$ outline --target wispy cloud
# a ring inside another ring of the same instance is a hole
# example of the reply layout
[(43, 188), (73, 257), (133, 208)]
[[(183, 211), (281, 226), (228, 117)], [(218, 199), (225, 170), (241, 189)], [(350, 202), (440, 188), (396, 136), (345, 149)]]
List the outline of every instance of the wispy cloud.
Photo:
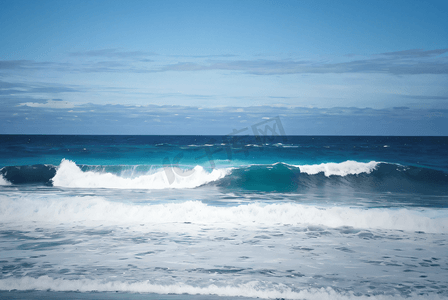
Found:
[(165, 66), (158, 71), (190, 71), (213, 70), (221, 70), (240, 71), (256, 75), (310, 74), (371, 73), (380, 73), (398, 75), (437, 74), (448, 74), (448, 58), (444, 57), (437, 57), (448, 52), (448, 48), (428, 51), (418, 50), (413, 50), (385, 53), (362, 60), (355, 60), (339, 63), (324, 63), (308, 61), (278, 60), (242, 60), (210, 61), (207, 63), (201, 63), (181, 62)]
[(0, 88), (1, 90), (6, 89), (20, 88), (26, 86), (25, 84), (19, 83), (14, 83), (10, 82), (0, 81)]
[(96, 73), (100, 72), (105, 73), (145, 73), (160, 72), (160, 70), (151, 69), (145, 66), (145, 63), (152, 62), (152, 60), (141, 59), (134, 61), (128, 61), (120, 59), (114, 60), (110, 60), (104, 61), (87, 61), (63, 63), (53, 62), (38, 62), (30, 60), (0, 61), (0, 75), (2, 74), (1, 71), (5, 72), (18, 71), (28, 71), (32, 70), (37, 71), (43, 71), (41, 70), (49, 71), (77, 73)]
[(24, 60), (14, 60), (6, 61), (2, 60), (4, 61), (0, 61), (0, 70), (5, 69), (14, 69), (21, 68), (26, 65), (28, 65), (30, 61)]
[[(402, 97), (419, 100), (448, 100), (448, 95), (447, 96), (443, 96), (425, 95), (403, 95)], [(446, 92), (448, 93), (448, 91)]]
[(7, 70), (22, 69), (26, 69), (34, 67), (37, 67), (38, 65), (42, 66), (42, 65), (31, 60), (0, 60), (0, 70)]
[(66, 101), (58, 100), (48, 100), (44, 103), (34, 102), (27, 102), (18, 104), (17, 106), (24, 106), (36, 108), (55, 108), (59, 109), (66, 108), (74, 108), (75, 106), (74, 104)]
[(78, 87), (59, 85), (50, 84), (34, 83), (16, 83), (12, 82), (0, 81), (0, 96), (12, 96), (24, 94), (52, 94), (69, 93), (80, 92), (83, 90)]
[(71, 56), (105, 58), (109, 60), (93, 61), (84, 61), (67, 63), (45, 62), (37, 62), (28, 60), (0, 61), (0, 70), (52, 69), (56, 71), (67, 72), (85, 72), (92, 73), (97, 72), (110, 73), (114, 72), (125, 73), (187, 72), (210, 71), (234, 71), (257, 75), (317, 74), (368, 73), (390, 74), (397, 75), (440, 74), (448, 74), (448, 57), (444, 54), (448, 53), (448, 49), (441, 49), (429, 50), (415, 49), (377, 54), (363, 59), (353, 59), (348, 61), (335, 63), (304, 60), (267, 59), (243, 60), (233, 60), (231, 55), (224, 55), (222, 60), (212, 60), (213, 56), (204, 56), (205, 61), (188, 61), (166, 64), (163, 60), (153, 64), (146, 64), (154, 61), (144, 57), (156, 54), (151, 52), (131, 51), (119, 51), (115, 49), (98, 50), (72, 53)]
[(433, 57), (448, 53), (448, 48), (446, 49), (425, 50), (421, 49), (412, 49), (408, 50), (391, 52), (381, 53), (380, 55), (393, 57), (410, 58), (416, 58)]
[(39, 62), (32, 60), (0, 60), (0, 71), (29, 70), (44, 70), (42, 69), (51, 70), (67, 70), (70, 65), (66, 63), (48, 62)]
[[(68, 101), (48, 100), (44, 102), (27, 101), (16, 105), (6, 105), (0, 114), (5, 126), (0, 129), (0, 133), (36, 133), (44, 130), (48, 133), (139, 134), (229, 134), (236, 130), (244, 129), (250, 124), (255, 124), (272, 117), (279, 116), (287, 134), (397, 134), (448, 134), (448, 126), (439, 126), (448, 124), (448, 110), (420, 109), (414, 109), (407, 107), (396, 107), (388, 109), (380, 109), (349, 107), (317, 108), (299, 107), (276, 107), (272, 106), (230, 107), (209, 108), (192, 106), (150, 105), (121, 105), (75, 104)], [(243, 134), (252, 134), (248, 132)]]

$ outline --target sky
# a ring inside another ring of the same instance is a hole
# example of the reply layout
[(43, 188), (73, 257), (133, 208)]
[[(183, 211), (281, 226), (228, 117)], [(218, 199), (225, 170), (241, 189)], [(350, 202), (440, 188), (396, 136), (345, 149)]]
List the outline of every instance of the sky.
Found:
[(138, 134), (157, 135), (174, 134), (225, 135), (276, 117), (280, 120), (287, 135), (448, 135), (448, 1), (315, 1), (307, 0), (285, 1), (154, 1), (70, 1), (45, 1), (0, 0), (0, 134)]

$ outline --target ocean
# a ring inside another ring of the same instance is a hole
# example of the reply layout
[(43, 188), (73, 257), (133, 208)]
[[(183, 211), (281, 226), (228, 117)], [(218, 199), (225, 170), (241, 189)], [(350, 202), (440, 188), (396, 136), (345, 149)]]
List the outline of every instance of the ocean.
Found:
[(257, 135), (246, 135), (251, 130), (240, 130), (226, 136), (144, 136), (0, 135), (0, 299), (254, 299), (448, 299), (448, 137), (300, 136), (287, 136), (276, 131), (254, 131)]

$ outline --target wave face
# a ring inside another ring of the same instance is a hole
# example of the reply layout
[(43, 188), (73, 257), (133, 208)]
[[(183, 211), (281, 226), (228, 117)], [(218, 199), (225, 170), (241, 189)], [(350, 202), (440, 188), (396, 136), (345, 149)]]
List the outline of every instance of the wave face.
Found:
[(229, 175), (219, 181), (215, 184), (226, 189), (268, 192), (305, 192), (314, 190), (346, 187), (354, 190), (370, 192), (410, 192), (436, 194), (442, 194), (448, 192), (448, 175), (441, 171), (415, 167), (407, 167), (393, 164), (373, 162), (365, 163), (347, 161), (342, 163), (333, 163), (314, 165), (295, 166), (279, 163), (272, 165), (256, 165), (232, 169)]
[(263, 165), (261, 166), (257, 165), (233, 169), (227, 177), (220, 180), (217, 184), (218, 186), (227, 188), (248, 190), (282, 192), (295, 191), (298, 187), (298, 180), (300, 176), (300, 169), (296, 167), (287, 165), (282, 163), (271, 165)]
[(49, 184), (51, 179), (55, 176), (56, 172), (56, 167), (40, 164), (41, 165), (21, 166), (8, 166), (1, 169), (0, 171), (7, 183), (20, 184), (27, 184), (34, 183)]
[(1, 171), (3, 178), (0, 183), (4, 185), (13, 184), (37, 184), (52, 185), (58, 187), (81, 188), (143, 189), (188, 189), (211, 185), (230, 191), (267, 192), (305, 192), (315, 190), (346, 187), (354, 190), (370, 192), (410, 192), (432, 194), (443, 194), (448, 192), (448, 174), (438, 170), (371, 161), (367, 163), (352, 161), (311, 165), (291, 165), (283, 163), (278, 163), (267, 165), (253, 165), (207, 170), (201, 166), (196, 166), (191, 169), (183, 169), (176, 167), (135, 166), (131, 168), (127, 166), (78, 166), (75, 162), (63, 159), (59, 166), (46, 165), (16, 166), (4, 167)]

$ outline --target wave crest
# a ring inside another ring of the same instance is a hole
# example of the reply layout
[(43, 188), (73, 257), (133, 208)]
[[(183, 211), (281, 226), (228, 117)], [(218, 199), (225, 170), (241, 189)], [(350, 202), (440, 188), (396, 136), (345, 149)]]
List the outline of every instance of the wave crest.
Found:
[(297, 166), (300, 170), (302, 172), (310, 175), (314, 175), (319, 173), (323, 173), (327, 177), (335, 175), (339, 176), (356, 175), (363, 173), (370, 173), (378, 166), (379, 162), (371, 161), (367, 163), (352, 161), (347, 161), (340, 163), (326, 163), (311, 165), (301, 165)]
[(399, 192), (444, 195), (448, 192), (448, 175), (442, 171), (414, 166), (402, 166), (397, 164), (373, 161), (367, 162), (346, 161), (339, 163), (329, 163), (310, 165), (292, 165), (280, 162), (275, 164), (255, 165), (245, 165), (229, 168), (207, 170), (198, 165), (191, 169), (183, 169), (167, 164), (157, 167), (145, 165), (131, 166), (103, 166), (77, 165), (72, 161), (63, 159), (59, 166), (48, 165), (14, 166), (3, 167), (0, 171), (0, 185), (19, 184), (43, 184), (61, 187), (80, 188), (148, 189), (190, 189), (206, 185), (210, 185), (229, 190), (264, 192), (307, 192), (320, 191), (326, 188), (347, 188), (358, 191), (367, 192)]
[(180, 188), (194, 188), (222, 178), (227, 174), (227, 169), (215, 170), (209, 173), (202, 166), (197, 166), (193, 169), (194, 173), (179, 169), (172, 173), (175, 178), (169, 179), (165, 171), (161, 169), (152, 174), (147, 174), (132, 178), (124, 178), (112, 173), (103, 173), (91, 171), (84, 172), (72, 161), (63, 159), (55, 174), (51, 180), (54, 186), (64, 187), (87, 188), (107, 188), (130, 189), (157, 189)]

